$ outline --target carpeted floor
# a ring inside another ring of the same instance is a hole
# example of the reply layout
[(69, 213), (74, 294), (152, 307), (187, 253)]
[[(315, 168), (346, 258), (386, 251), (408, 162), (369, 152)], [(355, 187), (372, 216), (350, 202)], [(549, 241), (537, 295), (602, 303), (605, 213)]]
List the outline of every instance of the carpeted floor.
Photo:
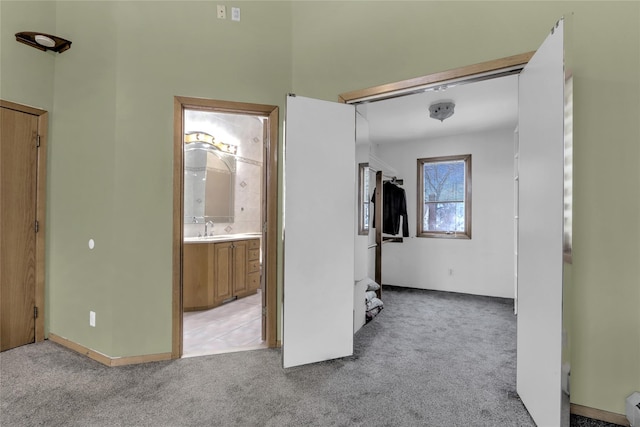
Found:
[[(283, 370), (280, 350), (270, 349), (184, 359), (115, 368), (109, 368), (48, 341), (0, 353), (0, 426), (448, 426), (535, 426), (515, 391), (515, 321), (510, 300), (398, 288), (386, 288), (383, 297), (385, 308), (380, 315), (356, 334), (354, 357)], [(580, 424), (583, 420), (573, 416), (572, 425), (584, 427), (603, 426), (607, 424)]]

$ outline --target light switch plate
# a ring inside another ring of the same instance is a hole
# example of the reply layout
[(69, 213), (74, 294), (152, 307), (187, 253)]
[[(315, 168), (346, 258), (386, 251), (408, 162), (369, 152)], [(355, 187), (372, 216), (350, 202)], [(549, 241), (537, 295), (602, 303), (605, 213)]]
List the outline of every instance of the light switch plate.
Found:
[(236, 7), (232, 7), (231, 10), (232, 15), (231, 16), (232, 21), (240, 21), (240, 8)]

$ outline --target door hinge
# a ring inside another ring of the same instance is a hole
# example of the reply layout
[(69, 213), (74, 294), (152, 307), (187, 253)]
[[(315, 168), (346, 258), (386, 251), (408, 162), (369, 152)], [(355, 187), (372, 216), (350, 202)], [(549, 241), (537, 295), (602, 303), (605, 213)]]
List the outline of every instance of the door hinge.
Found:
[(267, 231), (267, 223), (265, 223), (267, 222), (263, 223), (263, 233), (266, 233)]
[(39, 223), (36, 219), (35, 224), (35, 233), (38, 233), (39, 229)]
[(266, 307), (262, 307), (262, 315), (265, 316), (266, 316), (267, 312), (267, 311)]
[(34, 318), (38, 318), (38, 307), (36, 306), (34, 306)]
[(36, 135), (36, 148), (39, 148), (41, 144), (41, 142), (40, 135)]

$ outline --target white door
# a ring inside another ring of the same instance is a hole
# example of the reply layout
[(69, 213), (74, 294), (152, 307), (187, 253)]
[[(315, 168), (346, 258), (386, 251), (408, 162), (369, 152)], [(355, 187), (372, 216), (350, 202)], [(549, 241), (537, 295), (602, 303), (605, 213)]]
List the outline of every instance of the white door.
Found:
[(563, 251), (564, 81), (564, 24), (561, 19), (521, 73), (519, 87), (519, 212), (517, 355), (517, 391), (534, 420), (540, 426), (558, 426), (564, 423), (561, 409), (562, 305)]
[(284, 182), (284, 249), (283, 364), (284, 368), (353, 355), (353, 314), (355, 207), (355, 106), (324, 101), (289, 95), (286, 103)]

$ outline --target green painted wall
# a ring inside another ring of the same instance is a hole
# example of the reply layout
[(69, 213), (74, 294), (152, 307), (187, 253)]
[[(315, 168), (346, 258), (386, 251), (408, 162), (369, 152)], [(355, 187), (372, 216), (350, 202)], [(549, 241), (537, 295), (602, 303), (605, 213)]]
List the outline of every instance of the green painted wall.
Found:
[[(115, 337), (114, 318), (126, 316), (133, 321), (129, 329), (138, 330), (143, 337), (138, 349), (144, 349), (146, 338), (152, 332), (139, 330), (133, 317), (119, 310), (120, 301), (127, 298), (126, 294), (116, 292), (117, 274), (121, 269), (116, 258), (120, 249), (117, 232), (120, 220), (115, 213), (117, 197), (114, 184), (117, 168), (116, 131), (118, 127), (116, 105), (118, 65), (116, 35), (116, 14), (113, 6), (105, 2), (57, 3), (57, 30), (60, 35), (72, 41), (72, 48), (56, 57), (54, 103), (49, 177), (50, 187), (48, 210), (47, 274), (50, 303), (47, 312), (49, 319), (49, 331), (107, 355), (118, 356), (114, 349)], [(89, 310), (96, 312), (96, 328), (89, 326)], [(95, 249), (89, 250), (88, 239), (95, 239)], [(150, 286), (141, 281), (138, 286)], [(157, 293), (162, 293), (158, 286)]]
[(15, 34), (24, 31), (40, 31), (54, 35), (56, 30), (55, 11), (55, 2), (41, 1), (26, 2), (22, 1), (8, 1), (2, 0), (0, 4), (0, 99), (11, 101), (51, 111), (53, 103), (53, 85), (55, 53), (43, 52), (23, 44), (16, 42)]
[[(242, 21), (216, 20), (216, 4), (229, 4), (221, 2), (160, 1), (156, 2), (66, 1), (35, 3), (2, 1), (2, 79), (2, 98), (37, 105), (51, 111), (47, 260), (48, 331), (113, 357), (171, 352), (173, 100), (176, 95), (282, 105), (291, 83), (290, 3), (241, 2)], [(56, 56), (15, 43), (13, 28), (47, 31), (72, 40), (72, 49)], [(96, 328), (88, 326), (89, 310), (96, 311)], [(95, 239), (95, 249), (89, 250), (88, 239)]]
[[(280, 105), (291, 89), (300, 95), (336, 100), (339, 93), (467, 65), (536, 49), (557, 18), (573, 10), (575, 59), (575, 240), (572, 297), (572, 402), (623, 414), (625, 396), (640, 388), (640, 271), (637, 261), (640, 257), (640, 174), (637, 164), (640, 159), (640, 3), (636, 2), (236, 2), (161, 1), (101, 2), (16, 2), (0, 1), (0, 97), (51, 110), (48, 183), (47, 318), (49, 330), (113, 357), (166, 352), (171, 350), (171, 248), (173, 95), (181, 95)], [(72, 40), (72, 49), (60, 55), (40, 52), (15, 42), (14, 32), (29, 30), (50, 32)], [(215, 20), (215, 4), (242, 7), (242, 22)], [(97, 328), (88, 327), (88, 310), (97, 312)], [(90, 251), (86, 242), (95, 238), (96, 248)]]
[(293, 2), (293, 87), (296, 94), (336, 101), (339, 93), (405, 79), (534, 50), (540, 45), (557, 19), (568, 12), (574, 12), (575, 83), (574, 118), (575, 181), (574, 196), (574, 253), (572, 298), (572, 402), (624, 414), (624, 398), (635, 390), (640, 390), (640, 273), (638, 261), (640, 257), (640, 174), (637, 165), (640, 158), (640, 84), (640, 2), (437, 2), (433, 1), (409, 2)]

